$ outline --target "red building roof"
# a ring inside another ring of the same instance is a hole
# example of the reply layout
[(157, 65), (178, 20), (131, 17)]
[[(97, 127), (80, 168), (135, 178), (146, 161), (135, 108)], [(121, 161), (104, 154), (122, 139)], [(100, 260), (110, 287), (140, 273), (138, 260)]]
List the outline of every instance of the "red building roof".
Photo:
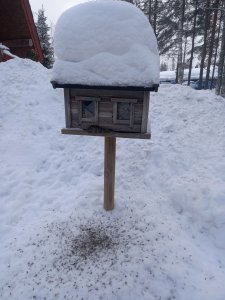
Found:
[(11, 52), (16, 55), (23, 58), (32, 58), (32, 52), (34, 52), (37, 60), (41, 62), (43, 61), (43, 56), (39, 39), (38, 35), (34, 21), (33, 16), (29, 2), (29, 0), (0, 0), (0, 43), (10, 48)]

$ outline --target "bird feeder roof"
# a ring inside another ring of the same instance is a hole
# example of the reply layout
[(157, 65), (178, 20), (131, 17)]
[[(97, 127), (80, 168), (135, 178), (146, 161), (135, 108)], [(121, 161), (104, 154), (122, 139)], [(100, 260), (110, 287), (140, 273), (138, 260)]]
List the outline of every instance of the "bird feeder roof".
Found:
[(93, 2), (88, 2), (75, 6), (64, 12), (57, 23), (54, 37), (55, 45), (55, 51), (57, 58), (53, 68), (53, 72), (52, 81), (54, 81), (54, 87), (78, 86), (115, 87), (125, 88), (134, 87), (149, 90), (153, 90), (157, 89), (159, 82), (159, 56), (156, 38), (147, 18), (137, 7), (129, 3), (122, 1), (97, 1)]

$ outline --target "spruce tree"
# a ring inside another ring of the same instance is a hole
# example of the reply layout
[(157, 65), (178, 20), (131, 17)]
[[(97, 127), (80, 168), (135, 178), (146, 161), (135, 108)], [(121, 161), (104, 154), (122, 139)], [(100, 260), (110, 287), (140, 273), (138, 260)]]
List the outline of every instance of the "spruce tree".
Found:
[(224, 5), (221, 10), (222, 10), (223, 26), (222, 32), (221, 47), (219, 59), (218, 70), (218, 76), (216, 90), (216, 94), (219, 95), (223, 95), (221, 96), (225, 97), (225, 5)]
[(44, 56), (43, 65), (48, 68), (51, 68), (53, 64), (54, 60), (54, 51), (52, 45), (50, 36), (48, 32), (49, 32), (50, 28), (47, 24), (47, 18), (45, 15), (45, 13), (43, 7), (38, 12), (38, 18), (36, 24), (36, 26), (37, 30), (41, 45), (43, 56)]

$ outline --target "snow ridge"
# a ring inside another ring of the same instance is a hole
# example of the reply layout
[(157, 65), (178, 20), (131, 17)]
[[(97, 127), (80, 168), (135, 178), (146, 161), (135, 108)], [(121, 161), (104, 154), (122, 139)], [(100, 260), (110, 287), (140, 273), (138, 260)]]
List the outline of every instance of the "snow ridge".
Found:
[(152, 141), (118, 139), (117, 150), (116, 189), (115, 210), (109, 213), (103, 210), (103, 138), (63, 136), (59, 133), (64, 124), (63, 94), (61, 90), (53, 90), (50, 84), (51, 71), (45, 69), (40, 64), (27, 60), (17, 59), (0, 64), (0, 204), (0, 298), (4, 300), (13, 299), (82, 299), (164, 300), (168, 299), (197, 300), (225, 300), (225, 237), (225, 183), (225, 100), (209, 91), (195, 91), (188, 87), (174, 85), (161, 87), (160, 92), (151, 96), (151, 109)]

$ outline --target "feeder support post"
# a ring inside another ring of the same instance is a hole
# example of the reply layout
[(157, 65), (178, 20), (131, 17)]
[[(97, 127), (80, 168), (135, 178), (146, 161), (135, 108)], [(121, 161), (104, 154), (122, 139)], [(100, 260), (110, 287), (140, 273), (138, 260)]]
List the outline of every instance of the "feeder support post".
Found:
[(115, 169), (116, 149), (116, 137), (105, 137), (105, 151), (104, 172), (104, 206), (105, 210), (113, 210), (114, 206), (114, 200), (115, 180)]

